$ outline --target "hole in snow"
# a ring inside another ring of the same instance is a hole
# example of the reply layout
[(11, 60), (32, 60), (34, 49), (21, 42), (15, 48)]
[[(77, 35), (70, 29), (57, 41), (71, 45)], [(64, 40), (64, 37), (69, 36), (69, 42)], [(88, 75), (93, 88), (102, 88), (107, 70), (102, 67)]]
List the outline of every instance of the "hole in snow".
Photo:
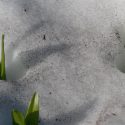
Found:
[(119, 70), (124, 73), (125, 73), (125, 50), (117, 56), (115, 60), (116, 65)]
[(121, 44), (120, 44), (119, 48), (119, 52), (115, 59), (115, 63), (117, 68), (122, 72), (125, 73), (125, 25), (121, 25), (118, 29), (118, 33), (117, 31), (116, 36), (119, 40)]
[(24, 66), (20, 56), (19, 57), (19, 53), (17, 49), (18, 48), (16, 48), (12, 46), (8, 48), (7, 51), (6, 53), (5, 51), (6, 56), (5, 54), (6, 60), (6, 74), (7, 80), (17, 80), (21, 78), (25, 75), (26, 71), (26, 70), (25, 66)]

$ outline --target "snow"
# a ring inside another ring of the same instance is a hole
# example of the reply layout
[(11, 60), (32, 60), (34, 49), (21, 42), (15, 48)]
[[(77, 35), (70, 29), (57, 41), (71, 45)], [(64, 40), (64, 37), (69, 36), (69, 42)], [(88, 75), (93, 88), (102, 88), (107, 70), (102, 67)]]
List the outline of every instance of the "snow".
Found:
[(121, 125), (125, 124), (125, 97), (124, 99), (125, 91), (125, 83), (124, 85), (125, 78), (124, 69), (125, 61), (124, 57), (125, 53), (124, 49), (125, 17), (125, 1), (123, 0), (66, 0), (0, 0), (0, 32), (5, 34), (5, 41), (7, 73), (7, 81), (0, 81), (0, 125), (11, 125), (11, 112), (13, 108), (24, 111), (32, 95), (35, 91), (38, 92), (40, 99), (40, 125), (116, 125), (114, 124)]

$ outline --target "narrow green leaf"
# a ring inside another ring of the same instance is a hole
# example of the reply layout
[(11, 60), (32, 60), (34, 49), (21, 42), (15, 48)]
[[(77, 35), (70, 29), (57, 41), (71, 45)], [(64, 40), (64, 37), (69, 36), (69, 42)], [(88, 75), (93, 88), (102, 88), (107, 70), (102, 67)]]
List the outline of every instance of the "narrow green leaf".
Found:
[(27, 118), (26, 116), (25, 121), (26, 125), (38, 125), (39, 119), (39, 111), (35, 111), (27, 115)]
[(0, 81), (1, 79), (1, 61), (0, 63)]
[(25, 118), (26, 125), (38, 125), (39, 117), (39, 98), (37, 93), (34, 93), (34, 94), (31, 100), (27, 109), (26, 115)]
[(2, 43), (1, 56), (1, 78), (2, 80), (6, 80), (6, 76), (5, 63), (5, 58), (4, 45), (4, 34), (2, 34)]
[(12, 112), (12, 121), (13, 125), (26, 125), (25, 122), (24, 118), (22, 114), (23, 113), (18, 112), (20, 111), (14, 110)]

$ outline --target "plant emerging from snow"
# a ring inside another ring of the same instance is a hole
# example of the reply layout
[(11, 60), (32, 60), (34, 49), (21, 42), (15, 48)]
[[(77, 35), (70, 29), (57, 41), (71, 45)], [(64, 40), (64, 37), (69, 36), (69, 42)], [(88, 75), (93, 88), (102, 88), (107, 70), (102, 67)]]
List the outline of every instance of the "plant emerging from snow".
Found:
[(5, 62), (5, 58), (4, 45), (4, 34), (2, 34), (2, 41), (1, 48), (2, 46), (1, 51), (1, 56), (0, 69), (0, 80), (6, 80), (6, 75)]
[(13, 110), (12, 113), (12, 119), (13, 125), (38, 125), (39, 119), (39, 100), (37, 92), (36, 94), (35, 92), (30, 102), (26, 112), (25, 116), (20, 112), (16, 110)]

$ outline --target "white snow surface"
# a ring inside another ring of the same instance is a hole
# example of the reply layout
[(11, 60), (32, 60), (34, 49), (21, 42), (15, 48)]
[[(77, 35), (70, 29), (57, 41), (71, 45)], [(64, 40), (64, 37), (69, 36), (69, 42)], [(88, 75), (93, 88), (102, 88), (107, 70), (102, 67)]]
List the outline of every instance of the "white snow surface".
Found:
[(40, 101), (40, 121), (39, 125), (125, 125), (125, 52), (124, 48), (125, 40), (125, 0), (0, 0), (0, 34), (5, 33), (5, 44), (7, 81), (0, 81), (0, 125), (12, 125), (11, 116), (11, 112), (13, 108), (17, 109), (20, 111), (24, 112), (30, 99), (34, 92), (38, 92)]

